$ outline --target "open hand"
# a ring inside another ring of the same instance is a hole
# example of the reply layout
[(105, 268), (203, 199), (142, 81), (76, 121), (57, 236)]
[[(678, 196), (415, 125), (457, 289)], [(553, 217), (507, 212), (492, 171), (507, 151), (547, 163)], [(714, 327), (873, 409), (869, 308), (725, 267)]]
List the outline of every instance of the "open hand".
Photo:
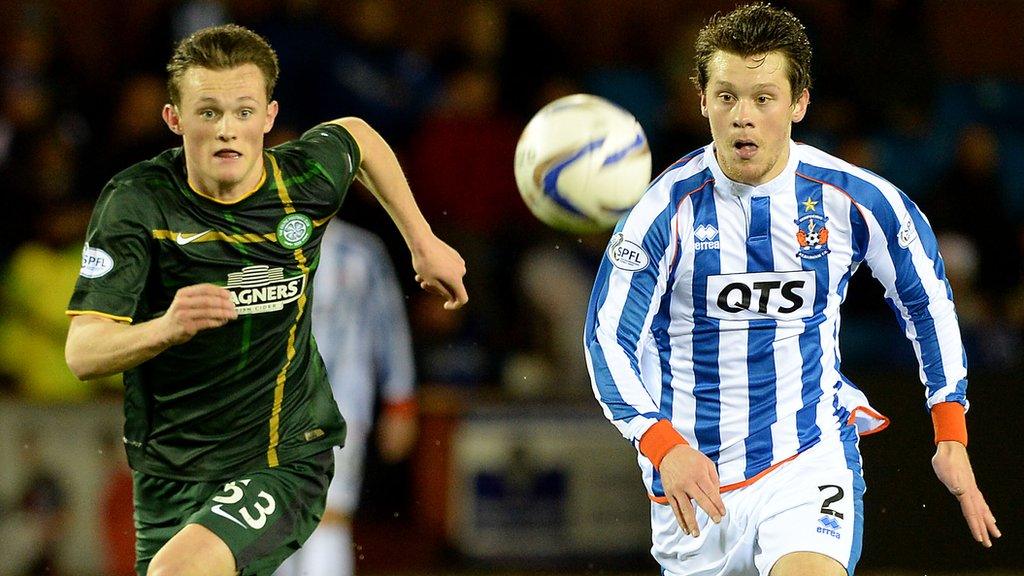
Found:
[(992, 547), (991, 538), (1001, 538), (1001, 533), (996, 525), (996, 521), (983, 495), (977, 485), (965, 446), (955, 441), (940, 441), (932, 460), (932, 466), (938, 478), (959, 501), (963, 515), (974, 539), (986, 547)]

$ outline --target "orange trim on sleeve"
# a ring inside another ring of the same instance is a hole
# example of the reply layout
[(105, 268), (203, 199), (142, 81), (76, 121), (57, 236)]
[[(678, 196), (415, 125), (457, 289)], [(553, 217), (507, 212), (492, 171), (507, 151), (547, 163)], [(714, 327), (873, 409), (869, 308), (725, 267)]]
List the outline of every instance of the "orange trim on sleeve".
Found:
[(967, 446), (968, 439), (964, 406), (958, 402), (943, 402), (934, 405), (931, 410), (935, 436), (934, 440), (936, 444), (942, 441), (955, 441)]
[(133, 319), (130, 317), (118, 316), (96, 311), (88, 310), (66, 310), (65, 314), (72, 317), (76, 316), (85, 315), (95, 316), (129, 324), (133, 323)]
[(414, 399), (405, 400), (391, 403), (386, 403), (383, 408), (384, 412), (387, 416), (410, 418), (415, 417), (418, 412), (418, 402)]
[(688, 444), (684, 438), (676, 431), (669, 420), (663, 418), (649, 428), (640, 438), (639, 451), (651, 461), (655, 469), (659, 468), (662, 460), (670, 449), (680, 444)]

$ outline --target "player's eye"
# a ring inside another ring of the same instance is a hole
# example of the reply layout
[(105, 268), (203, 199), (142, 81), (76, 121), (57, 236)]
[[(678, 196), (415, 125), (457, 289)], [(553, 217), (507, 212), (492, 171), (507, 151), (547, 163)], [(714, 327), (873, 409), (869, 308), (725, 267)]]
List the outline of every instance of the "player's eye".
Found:
[(757, 97), (757, 102), (760, 104), (764, 104), (768, 103), (771, 99), (771, 97), (767, 95), (761, 95)]
[(254, 113), (255, 112), (251, 109), (243, 109), (238, 112), (239, 117), (244, 119), (247, 118), (251, 117)]
[(201, 118), (209, 120), (209, 119), (213, 119), (216, 117), (216, 113), (213, 110), (208, 109), (202, 110), (199, 114)]
[(727, 93), (723, 93), (719, 95), (719, 99), (723, 102), (725, 103), (729, 103), (733, 101), (734, 99), (732, 95)]

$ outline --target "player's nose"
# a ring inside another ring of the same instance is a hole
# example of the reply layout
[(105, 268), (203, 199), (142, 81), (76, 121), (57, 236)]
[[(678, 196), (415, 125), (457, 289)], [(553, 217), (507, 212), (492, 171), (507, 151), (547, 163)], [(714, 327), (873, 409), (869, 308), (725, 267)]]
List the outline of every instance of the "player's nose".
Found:
[(231, 115), (224, 115), (218, 123), (217, 126), (217, 136), (220, 141), (229, 141), (235, 139), (235, 131), (234, 126), (229, 116)]
[(752, 113), (753, 107), (752, 103), (740, 99), (732, 109), (733, 117), (732, 123), (734, 127), (741, 128), (752, 127), (754, 124)]

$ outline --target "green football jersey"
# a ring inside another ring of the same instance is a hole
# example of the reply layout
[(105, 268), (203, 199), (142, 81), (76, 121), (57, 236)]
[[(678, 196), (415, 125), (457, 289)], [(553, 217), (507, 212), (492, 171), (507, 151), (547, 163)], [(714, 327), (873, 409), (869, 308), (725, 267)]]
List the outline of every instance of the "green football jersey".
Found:
[(321, 237), (330, 218), (337, 212), (360, 164), (359, 147), (345, 128), (326, 124), (315, 127), (296, 140), (264, 151), (265, 178), (256, 190), (233, 203), (222, 203), (195, 192), (187, 182), (182, 148), (173, 149), (119, 173), (108, 183), (97, 203), (87, 233), (81, 272), (67, 314), (96, 314), (122, 321), (141, 323), (166, 313), (178, 288), (209, 282), (229, 289), (240, 316), (223, 327), (201, 331), (190, 341), (170, 348), (125, 373), (125, 442), (131, 467), (146, 474), (185, 480), (217, 480), (314, 454), (344, 442), (345, 425), (331, 392), (324, 365), (311, 334), (312, 277), (317, 267)]

